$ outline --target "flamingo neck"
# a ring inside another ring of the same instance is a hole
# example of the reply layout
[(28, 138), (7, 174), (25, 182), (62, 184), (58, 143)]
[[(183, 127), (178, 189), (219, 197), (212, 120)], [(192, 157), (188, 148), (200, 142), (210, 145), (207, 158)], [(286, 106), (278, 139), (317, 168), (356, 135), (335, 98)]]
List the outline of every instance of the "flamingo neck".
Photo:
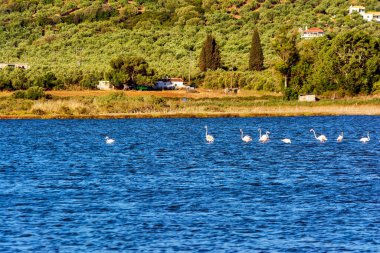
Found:
[(316, 139), (318, 139), (314, 130), (311, 131), (313, 132)]

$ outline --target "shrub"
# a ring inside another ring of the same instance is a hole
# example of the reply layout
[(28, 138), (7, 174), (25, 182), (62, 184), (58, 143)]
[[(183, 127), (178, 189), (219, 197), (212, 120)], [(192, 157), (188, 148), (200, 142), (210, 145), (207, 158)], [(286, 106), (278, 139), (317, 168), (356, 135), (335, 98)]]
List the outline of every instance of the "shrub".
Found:
[(291, 88), (286, 88), (284, 91), (284, 100), (296, 100), (298, 99), (298, 95), (299, 95), (297, 91)]
[(38, 108), (34, 109), (32, 111), (33, 114), (38, 115), (44, 115), (47, 113), (43, 110)]
[(15, 91), (12, 95), (13, 98), (18, 99), (25, 99), (26, 93), (25, 91), (24, 91), (19, 90)]
[(31, 86), (33, 87), (28, 88), (25, 93), (25, 97), (26, 99), (37, 100), (44, 97), (45, 95), (44, 91), (42, 87), (35, 86)]
[(24, 99), (37, 100), (45, 97), (45, 95), (44, 91), (42, 87), (34, 86), (31, 87), (25, 91), (20, 91), (22, 90), (15, 91), (12, 95), (13, 98), (18, 99)]
[(373, 84), (373, 93), (376, 94), (380, 94), (380, 81), (377, 81), (377, 82)]

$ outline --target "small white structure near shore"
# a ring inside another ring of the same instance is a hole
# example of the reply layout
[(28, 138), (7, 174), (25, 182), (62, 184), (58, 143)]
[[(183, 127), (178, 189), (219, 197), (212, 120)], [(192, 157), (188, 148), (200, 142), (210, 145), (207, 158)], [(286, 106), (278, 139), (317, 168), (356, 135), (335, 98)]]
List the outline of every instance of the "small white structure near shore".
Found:
[(297, 99), (301, 102), (315, 102), (319, 100), (315, 95), (299, 95), (299, 99)]
[(99, 85), (98, 83), (97, 88), (100, 90), (114, 90), (114, 86), (109, 82), (111, 81), (99, 81)]
[(187, 87), (184, 84), (184, 80), (181, 78), (165, 78), (163, 79), (162, 79), (157, 82), (156, 81), (155, 88), (158, 89), (183, 89)]

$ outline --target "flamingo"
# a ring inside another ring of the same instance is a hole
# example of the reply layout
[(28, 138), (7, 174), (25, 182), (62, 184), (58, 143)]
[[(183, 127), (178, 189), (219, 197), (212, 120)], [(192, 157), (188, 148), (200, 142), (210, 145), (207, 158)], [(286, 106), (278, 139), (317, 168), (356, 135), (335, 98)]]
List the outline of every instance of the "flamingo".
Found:
[(267, 132), (263, 135), (262, 136), (261, 129), (262, 128), (259, 128), (260, 136), (259, 141), (263, 143), (267, 142), (269, 140), (269, 136), (270, 132), (269, 131), (265, 131)]
[(213, 136), (208, 134), (208, 130), (207, 126), (205, 126), (206, 132), (206, 136), (205, 134), (206, 138), (206, 141), (209, 143), (213, 143), (214, 141), (214, 137)]
[(106, 144), (110, 144), (114, 143), (115, 140), (111, 138), (110, 139), (107, 135), (105, 138), (105, 140)]
[(283, 139), (281, 141), (285, 143), (290, 144), (291, 142), (292, 141), (288, 138)]
[(360, 142), (365, 143), (370, 141), (369, 131), (367, 134), (367, 137), (362, 137), (360, 140)]
[(248, 142), (252, 141), (252, 139), (249, 135), (245, 135), (243, 138), (243, 131), (244, 130), (240, 129), (241, 134), (241, 138), (244, 142)]
[(344, 133), (342, 131), (341, 135), (338, 136), (337, 141), (338, 142), (342, 142)]
[(310, 129), (310, 132), (313, 132), (316, 139), (323, 143), (323, 142), (327, 141), (327, 139), (325, 135), (321, 135), (317, 137), (315, 132), (314, 129)]

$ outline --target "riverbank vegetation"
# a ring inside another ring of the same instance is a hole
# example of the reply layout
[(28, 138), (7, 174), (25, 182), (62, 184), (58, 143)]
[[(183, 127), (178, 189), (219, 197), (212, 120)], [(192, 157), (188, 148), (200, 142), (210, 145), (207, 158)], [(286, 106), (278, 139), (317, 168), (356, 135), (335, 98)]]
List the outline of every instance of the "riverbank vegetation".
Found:
[(293, 101), (286, 101), (276, 93), (249, 92), (236, 95), (226, 95), (221, 92), (210, 92), (205, 89), (204, 94), (189, 94), (172, 91), (163, 92), (158, 94), (133, 91), (125, 92), (121, 91), (115, 92), (93, 92), (84, 96), (76, 94), (70, 95), (71, 92), (49, 92), (42, 98), (38, 100), (19, 98), (13, 95), (1, 93), (0, 102), (0, 118), (104, 118), (145, 117), (201, 117), (234, 116), (246, 117), (251, 116), (290, 116), (313, 115), (380, 115), (380, 97), (376, 96), (370, 97), (358, 97), (347, 99), (334, 100), (326, 99), (314, 103)]
[[(339, 97), (380, 93), (380, 54), (380, 24), (376, 22), (367, 22), (358, 14), (347, 15), (350, 4), (362, 4), (369, 10), (380, 11), (380, 3), (376, 0), (347, 1), (311, 0), (231, 0), (227, 1), (191, 0), (127, 1), (123, 0), (101, 1), (78, 0), (74, 1), (38, 0), (29, 1), (5, 0), (0, 3), (0, 62), (26, 62), (30, 68), (25, 70), (7, 68), (0, 70), (0, 90), (25, 90), (33, 86), (40, 86), (46, 90), (69, 89), (79, 86), (85, 89), (94, 88), (98, 81), (106, 78), (115, 82), (121, 88), (121, 83), (134, 81), (153, 86), (154, 81), (164, 76), (183, 77), (195, 86), (211, 88), (238, 87), (246, 89), (282, 92), (291, 98), (303, 93), (332, 94)], [(217, 68), (202, 68), (201, 57), (205, 42), (211, 35), (218, 61)], [(119, 58), (127, 62), (127, 58), (137, 60), (137, 64), (149, 67), (148, 71), (135, 78), (129, 75), (127, 70), (123, 74), (115, 63)], [(299, 30), (307, 27), (321, 27), (325, 32), (325, 36), (310, 40), (301, 40)], [(259, 64), (254, 69), (252, 63)], [(252, 53), (252, 47), (258, 48)]]

